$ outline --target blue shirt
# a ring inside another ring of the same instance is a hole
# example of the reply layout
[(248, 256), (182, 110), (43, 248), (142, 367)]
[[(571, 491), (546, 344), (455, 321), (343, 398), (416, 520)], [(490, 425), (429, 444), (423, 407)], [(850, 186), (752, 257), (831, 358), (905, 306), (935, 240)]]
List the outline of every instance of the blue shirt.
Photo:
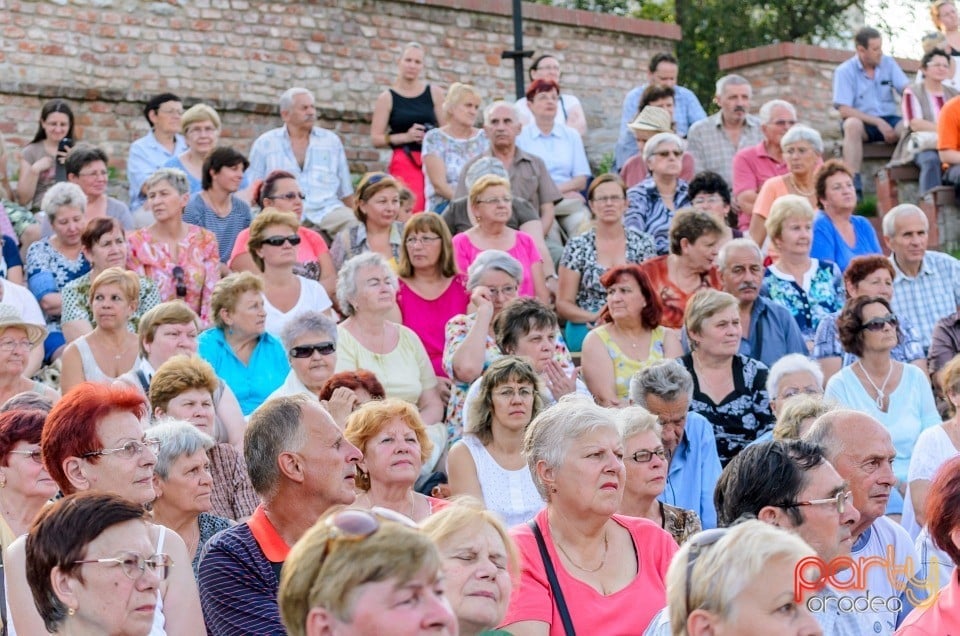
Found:
[(581, 137), (577, 131), (564, 125), (555, 123), (549, 134), (544, 134), (534, 122), (524, 127), (516, 139), (516, 145), (522, 150), (541, 158), (555, 184), (560, 184), (579, 176), (589, 176), (591, 173)]
[(286, 354), (280, 341), (268, 333), (263, 333), (251, 356), (248, 366), (238, 359), (231, 347), (226, 341), (223, 329), (216, 326), (201, 333), (198, 339), (198, 352), (201, 357), (211, 364), (217, 374), (233, 391), (239, 401), (243, 415), (248, 415), (265, 401), (269, 395), (283, 383), (290, 369)]
[(303, 217), (317, 225), (327, 212), (344, 205), (340, 200), (353, 194), (351, 177), (342, 142), (336, 134), (319, 127), (312, 128), (303, 169), (299, 164), (294, 154), (286, 126), (267, 131), (255, 141), (250, 152), (249, 178), (253, 181), (264, 178), (273, 170), (285, 170), (296, 176), (299, 185), (305, 195)]
[[(636, 118), (643, 93), (647, 85), (642, 85), (631, 90), (625, 97), (622, 108), (618, 139), (615, 151), (616, 170), (619, 171), (630, 157), (638, 153), (638, 148), (634, 133), (627, 126)], [(696, 95), (690, 90), (681, 86), (674, 86), (674, 98), (675, 102), (673, 118), (676, 125), (676, 131), (681, 137), (685, 137), (690, 126), (697, 121), (706, 118), (706, 114)]]
[(893, 283), (894, 293), (891, 304), (894, 312), (899, 315), (909, 317), (918, 329), (924, 351), (928, 349), (931, 343), (933, 330), (938, 320), (955, 312), (960, 306), (960, 261), (946, 253), (927, 250), (924, 255), (920, 270), (916, 277), (909, 277), (900, 268), (892, 254), (890, 259), (895, 271)]
[[(648, 177), (628, 190), (627, 195), (628, 206), (623, 222), (625, 226), (650, 235), (654, 240), (658, 256), (669, 254), (669, 230), (674, 214), (665, 204), (655, 183), (652, 176)], [(687, 182), (678, 178), (673, 200), (674, 210), (680, 210), (690, 204)]]
[(814, 234), (810, 256), (822, 260), (832, 261), (837, 264), (841, 271), (845, 271), (850, 261), (857, 255), (883, 254), (876, 233), (870, 222), (865, 218), (855, 215), (851, 217), (856, 239), (855, 245), (851, 248), (837, 230), (828, 216), (821, 210), (817, 214), (814, 224)]
[(683, 436), (670, 461), (665, 489), (659, 499), (664, 503), (698, 512), (703, 529), (714, 528), (717, 524), (717, 516), (714, 503), (714, 489), (721, 473), (721, 468), (712, 425), (706, 418), (696, 412), (688, 412)]
[(872, 79), (867, 76), (860, 57), (856, 55), (838, 66), (834, 73), (833, 84), (833, 102), (835, 107), (849, 106), (871, 116), (896, 116), (900, 114), (899, 106), (894, 97), (894, 90), (899, 95), (908, 84), (909, 80), (891, 56), (883, 55)]
[(175, 146), (172, 152), (159, 143), (152, 130), (150, 133), (132, 143), (130, 147), (127, 165), (127, 176), (129, 184), (130, 209), (135, 210), (142, 206), (146, 199), (140, 192), (143, 183), (158, 169), (165, 166), (169, 160), (187, 151), (187, 147), (184, 137), (178, 133), (175, 137)]

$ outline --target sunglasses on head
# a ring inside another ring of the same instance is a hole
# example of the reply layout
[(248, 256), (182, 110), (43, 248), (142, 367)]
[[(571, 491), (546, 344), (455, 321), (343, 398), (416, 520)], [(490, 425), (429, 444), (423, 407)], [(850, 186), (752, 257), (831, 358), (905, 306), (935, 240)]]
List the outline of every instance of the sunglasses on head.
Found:
[(860, 330), (878, 331), (882, 331), (887, 324), (889, 324), (896, 328), (899, 322), (897, 317), (893, 314), (887, 314), (886, 316), (882, 316), (871, 319), (863, 323)]
[(187, 287), (185, 281), (185, 274), (184, 269), (180, 266), (175, 266), (172, 271), (176, 286), (176, 296), (183, 299), (187, 294)]
[(691, 606), (692, 577), (695, 563), (700, 556), (712, 546), (725, 536), (728, 531), (728, 528), (715, 528), (702, 531), (698, 533), (688, 540), (689, 550), (687, 555), (685, 596), (686, 604), (686, 610), (688, 614), (696, 608)]
[(328, 341), (314, 344), (310, 344), (298, 346), (291, 348), (289, 352), (290, 356), (294, 358), (310, 358), (315, 350), (323, 356), (330, 355), (336, 351), (335, 343)]
[(390, 175), (381, 172), (371, 174), (361, 186), (358, 192), (358, 198), (365, 200), (364, 195), (367, 189), (389, 177)]
[(292, 246), (300, 245), (301, 239), (298, 235), (295, 234), (287, 236), (280, 236), (280, 235), (264, 238), (262, 242), (267, 245), (278, 247), (282, 246), (286, 241)]

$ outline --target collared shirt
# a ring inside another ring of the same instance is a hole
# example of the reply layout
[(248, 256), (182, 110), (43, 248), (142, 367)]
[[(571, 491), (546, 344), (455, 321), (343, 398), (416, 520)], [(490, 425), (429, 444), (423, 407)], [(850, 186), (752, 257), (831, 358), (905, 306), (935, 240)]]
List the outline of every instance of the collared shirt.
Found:
[(718, 454), (713, 427), (707, 419), (700, 414), (690, 411), (687, 416), (683, 437), (674, 452), (669, 465), (666, 486), (659, 498), (662, 502), (678, 507), (695, 511), (699, 515), (703, 528), (714, 528), (717, 524), (717, 516), (713, 498), (715, 487), (721, 473), (721, 466)]
[(933, 330), (928, 355), (928, 369), (931, 374), (938, 372), (960, 351), (960, 310), (938, 320)]
[(132, 143), (130, 147), (127, 165), (127, 178), (129, 183), (130, 209), (135, 210), (142, 206), (146, 199), (141, 193), (141, 189), (147, 178), (173, 158), (178, 156), (188, 150), (184, 136), (179, 134), (175, 135), (175, 146), (171, 152), (156, 139), (153, 130), (146, 135)]
[[(563, 195), (554, 182), (542, 158), (527, 152), (515, 145), (513, 159), (510, 165), (506, 167), (511, 185), (511, 193), (514, 197), (528, 201), (535, 209), (539, 218), (541, 204), (547, 203), (558, 203), (563, 199)], [(481, 157), (477, 157), (464, 166), (461, 172), (456, 194), (457, 198), (468, 196), (468, 190), (465, 183), (466, 174), (473, 163)], [(480, 156), (493, 156), (489, 150)]]
[(922, 344), (925, 350), (930, 347), (933, 328), (938, 320), (955, 312), (960, 306), (960, 261), (945, 253), (927, 250), (924, 255), (919, 273), (916, 277), (909, 277), (899, 268), (894, 254), (889, 257), (896, 273), (893, 281), (894, 293), (891, 307), (895, 313), (909, 318), (919, 331)]
[(774, 177), (784, 175), (789, 172), (789, 168), (785, 161), (778, 161), (769, 154), (765, 145), (765, 139), (756, 145), (751, 146), (738, 151), (734, 156), (732, 167), (732, 192), (735, 197), (745, 191), (755, 191), (759, 193), (761, 186), (768, 180)]
[[(342, 230), (331, 244), (330, 253), (335, 267), (338, 271), (346, 260), (370, 250), (367, 238), (367, 227), (362, 223)], [(394, 272), (398, 271), (402, 239), (403, 223), (396, 221), (391, 224), (389, 235), (389, 241), (392, 257), (388, 261)]]
[[(285, 351), (280, 341), (268, 333), (262, 333), (249, 358), (249, 362), (245, 363), (239, 359), (226, 339), (223, 328), (213, 327), (202, 332), (198, 338), (198, 353), (205, 360), (210, 363), (217, 375), (224, 380), (234, 393), (240, 405), (242, 413), (247, 416), (264, 402), (269, 395), (283, 383), (290, 368)], [(256, 382), (251, 377), (252, 373), (256, 373)]]
[(868, 77), (859, 56), (856, 55), (836, 67), (833, 79), (833, 103), (835, 107), (848, 106), (856, 109), (870, 116), (899, 116), (899, 108), (894, 92), (901, 93), (910, 81), (892, 57), (883, 54), (879, 65), (874, 71), (873, 79)]
[(580, 176), (589, 176), (591, 172), (582, 141), (578, 132), (564, 125), (555, 124), (549, 133), (544, 133), (533, 123), (524, 127), (516, 140), (516, 145), (522, 149), (541, 158), (555, 184), (563, 183)]
[(635, 229), (653, 237), (658, 255), (666, 255), (669, 251), (669, 230), (675, 211), (689, 205), (688, 184), (682, 180), (678, 180), (673, 200), (673, 211), (666, 206), (652, 176), (648, 176), (645, 180), (631, 188), (627, 192), (628, 208), (624, 217), (624, 225)]
[(728, 184), (733, 183), (733, 160), (736, 153), (740, 150), (759, 143), (763, 139), (759, 118), (748, 114), (744, 120), (737, 147), (733, 144), (723, 128), (722, 113), (718, 112), (692, 126), (688, 134), (688, 143), (687, 150), (694, 156), (696, 173), (706, 170), (715, 172), (723, 177)]
[[(618, 170), (624, 166), (627, 160), (639, 151), (634, 133), (628, 126), (638, 115), (639, 107), (646, 85), (641, 85), (628, 92), (623, 102), (619, 130), (618, 139), (615, 150), (615, 156), (616, 166)], [(706, 113), (695, 94), (689, 89), (679, 85), (674, 87), (674, 110), (673, 115), (677, 134), (682, 137), (686, 136), (691, 125), (707, 117)]]
[(275, 170), (287, 170), (295, 176), (306, 197), (304, 204), (303, 217), (317, 225), (327, 212), (344, 204), (340, 200), (353, 194), (351, 177), (342, 142), (336, 134), (319, 127), (312, 128), (304, 164), (302, 168), (295, 157), (287, 128), (283, 126), (264, 133), (254, 143), (251, 149), (249, 174), (251, 180), (262, 179)]

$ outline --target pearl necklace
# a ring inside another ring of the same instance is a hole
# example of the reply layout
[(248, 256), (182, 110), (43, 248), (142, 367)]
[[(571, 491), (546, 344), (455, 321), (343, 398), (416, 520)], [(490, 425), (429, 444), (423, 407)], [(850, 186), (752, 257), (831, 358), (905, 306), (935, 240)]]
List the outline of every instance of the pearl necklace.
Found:
[(886, 376), (880, 387), (875, 384), (869, 374), (863, 366), (859, 359), (856, 364), (857, 364), (870, 385), (877, 392), (876, 405), (879, 410), (884, 411), (883, 402), (886, 397), (884, 390), (892, 374), (894, 367), (893, 361), (891, 359), (890, 367)]

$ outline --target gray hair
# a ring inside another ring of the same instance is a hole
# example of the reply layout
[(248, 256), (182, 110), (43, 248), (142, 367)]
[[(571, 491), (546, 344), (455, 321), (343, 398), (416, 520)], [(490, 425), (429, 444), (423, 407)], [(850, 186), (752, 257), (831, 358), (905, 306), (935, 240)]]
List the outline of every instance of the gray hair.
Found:
[(789, 110), (794, 120), (797, 116), (797, 111), (793, 104), (784, 100), (778, 99), (774, 99), (763, 104), (759, 110), (758, 114), (762, 124), (766, 124), (770, 123), (774, 109), (779, 108), (783, 108)]
[(367, 267), (379, 267), (386, 273), (394, 289), (397, 289), (397, 279), (385, 258), (377, 252), (367, 251), (351, 258), (342, 265), (337, 278), (336, 293), (342, 313), (345, 317), (353, 316), (356, 310), (351, 301), (358, 294), (358, 286), (357, 277), (360, 269)]
[(896, 223), (899, 218), (908, 214), (914, 214), (918, 215), (923, 219), (924, 229), (929, 231), (929, 221), (922, 209), (913, 204), (908, 203), (904, 203), (896, 206), (883, 215), (882, 222), (882, 231), (884, 236), (888, 238), (894, 238), (896, 231)]
[(59, 182), (50, 187), (42, 198), (41, 205), (41, 209), (47, 216), (52, 223), (61, 209), (65, 207), (79, 208), (82, 212), (86, 212), (87, 198), (79, 185), (71, 182)]
[(550, 468), (557, 469), (562, 465), (570, 443), (588, 433), (604, 428), (620, 433), (611, 410), (598, 406), (591, 400), (579, 395), (568, 395), (562, 397), (557, 403), (541, 412), (528, 426), (525, 432), (522, 451), (526, 459), (535, 485), (544, 501), (550, 502), (550, 495), (547, 487), (541, 480), (537, 471), (537, 465), (542, 461)]
[(727, 86), (745, 85), (751, 88), (751, 95), (752, 93), (752, 88), (748, 80), (742, 76), (737, 74), (729, 74), (722, 77), (716, 82), (716, 89), (715, 96), (718, 97), (722, 96), (723, 92)]
[(483, 111), (483, 122), (485, 126), (489, 125), (493, 112), (498, 108), (507, 108), (513, 116), (515, 122), (519, 123), (519, 114), (514, 104), (503, 100), (497, 100), (488, 105)]
[(252, 413), (244, 437), (244, 456), (253, 489), (265, 500), (269, 500), (276, 495), (280, 483), (281, 477), (277, 461), (281, 453), (301, 448), (305, 442), (305, 433), (302, 428), (301, 423), (304, 408), (312, 399), (304, 394), (269, 399)]
[(625, 441), (637, 435), (649, 432), (654, 432), (659, 439), (662, 435), (662, 427), (659, 422), (658, 417), (649, 412), (645, 407), (635, 405), (619, 409), (616, 414), (616, 419), (622, 439)]
[(169, 478), (171, 466), (182, 456), (193, 454), (201, 450), (206, 451), (212, 449), (215, 444), (213, 438), (199, 430), (191, 423), (178, 419), (168, 418), (152, 426), (145, 430), (145, 437), (160, 440), (160, 446), (157, 452), (157, 461), (154, 467), (154, 473), (160, 478), (164, 480)]
[(753, 251), (762, 265), (763, 259), (762, 250), (752, 239), (745, 237), (733, 239), (724, 244), (719, 251), (716, 261), (717, 270), (725, 271), (727, 261), (733, 251), (740, 249), (748, 249)]
[(281, 340), (285, 349), (289, 352), (295, 342), (307, 333), (323, 333), (336, 344), (338, 335), (336, 323), (331, 319), (317, 311), (305, 311), (299, 313), (286, 323), (281, 332)]
[(189, 182), (186, 174), (181, 170), (174, 168), (160, 168), (151, 174), (146, 180), (143, 187), (145, 192), (161, 182), (165, 181), (175, 188), (180, 195), (188, 194), (190, 190)]
[(468, 274), (467, 289), (471, 291), (481, 284), (480, 280), (488, 271), (493, 270), (501, 271), (514, 279), (518, 285), (522, 283), (523, 277), (523, 268), (519, 261), (505, 251), (488, 249), (480, 253), (468, 268)]
[(822, 154), (824, 149), (823, 141), (819, 132), (809, 126), (798, 124), (791, 127), (783, 136), (780, 143), (781, 149), (785, 149), (789, 145), (803, 141), (809, 143), (818, 154)]
[(823, 389), (824, 375), (820, 365), (801, 354), (793, 353), (784, 356), (777, 360), (769, 369), (766, 387), (767, 392), (771, 399), (775, 399), (778, 393), (779, 385), (785, 375), (795, 373), (806, 372), (811, 374), (819, 386)]
[(296, 96), (305, 94), (310, 96), (313, 99), (315, 99), (313, 93), (308, 89), (301, 87), (293, 87), (286, 90), (279, 98), (279, 108), (281, 112), (289, 111), (293, 104), (294, 99)]
[(674, 143), (680, 151), (684, 151), (685, 147), (683, 140), (676, 134), (668, 132), (663, 133), (659, 133), (650, 138), (644, 145), (643, 153), (644, 161), (649, 162), (660, 146), (666, 143)]
[(629, 395), (633, 403), (646, 408), (646, 396), (651, 393), (663, 401), (672, 402), (683, 396), (692, 399), (694, 386), (693, 377), (682, 364), (673, 359), (658, 360), (634, 374), (630, 380)]

